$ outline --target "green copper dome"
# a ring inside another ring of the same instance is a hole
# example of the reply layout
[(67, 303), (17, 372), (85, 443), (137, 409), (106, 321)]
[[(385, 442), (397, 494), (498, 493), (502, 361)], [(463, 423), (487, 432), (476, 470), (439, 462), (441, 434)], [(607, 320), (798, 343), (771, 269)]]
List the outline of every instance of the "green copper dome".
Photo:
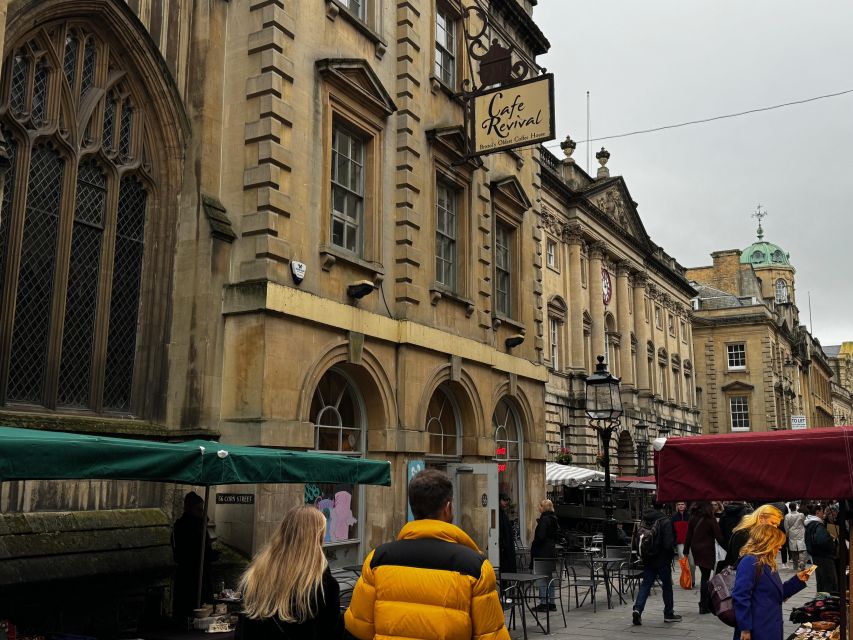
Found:
[(755, 268), (766, 267), (785, 266), (790, 267), (789, 254), (777, 245), (763, 241), (759, 241), (752, 244), (743, 250), (740, 260), (741, 263), (750, 264)]

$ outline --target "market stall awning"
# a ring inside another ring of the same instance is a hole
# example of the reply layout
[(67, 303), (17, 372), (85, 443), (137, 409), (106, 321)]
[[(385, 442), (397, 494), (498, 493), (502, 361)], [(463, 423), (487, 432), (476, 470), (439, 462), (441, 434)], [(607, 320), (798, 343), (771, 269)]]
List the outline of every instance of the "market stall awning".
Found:
[(853, 498), (853, 427), (830, 428), (756, 433), (740, 433), (661, 439), (655, 440), (658, 498), (662, 502), (681, 500), (737, 500), (770, 501), (782, 499), (830, 499)]
[(628, 489), (635, 489), (652, 491), (656, 489), (656, 481), (654, 476), (619, 476), (614, 479), (615, 485)]
[(546, 462), (546, 484), (557, 486), (563, 485), (572, 487), (582, 485), (605, 477), (603, 472), (580, 467), (568, 465), (564, 465), (552, 462)]
[(390, 485), (390, 463), (386, 461), (261, 447), (231, 445), (205, 440), (172, 443), (5, 427), (0, 427), (0, 481), (30, 479), (109, 479), (142, 480), (204, 486), (225, 484), (292, 483), (309, 482)]

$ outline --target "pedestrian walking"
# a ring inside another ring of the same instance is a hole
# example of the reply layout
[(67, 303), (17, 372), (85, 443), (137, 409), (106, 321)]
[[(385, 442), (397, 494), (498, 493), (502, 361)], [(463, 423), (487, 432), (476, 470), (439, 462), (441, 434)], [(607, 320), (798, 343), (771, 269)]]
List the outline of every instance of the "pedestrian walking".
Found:
[(699, 614), (710, 613), (710, 596), (708, 592), (707, 585), (710, 575), (716, 564), (716, 550), (715, 543), (723, 544), (723, 537), (712, 507), (708, 502), (700, 502), (695, 505), (695, 510), (689, 521), (688, 530), (684, 549), (686, 553), (692, 553), (695, 561), (700, 570), (700, 589)]
[(410, 507), (415, 520), (402, 527), (397, 540), (378, 546), (365, 559), (360, 577), (354, 589), (350, 606), (345, 615), (345, 625), (348, 632), (360, 640), (404, 637), (425, 640), (470, 640), (474, 638), (509, 640), (509, 634), (504, 625), (504, 615), (498, 595), (494, 570), (468, 535), (453, 524), (453, 485), (445, 473), (428, 468), (414, 476), (408, 489)]
[(804, 557), (806, 549), (805, 540), (805, 516), (796, 503), (789, 503), (789, 512), (784, 518), (785, 527), (788, 540), (788, 547), (793, 567), (796, 571), (800, 571), (805, 567)]
[[(559, 525), (552, 501), (548, 499), (540, 501), (539, 510), (541, 515), (537, 522), (533, 540), (531, 544), (530, 553), (531, 557), (529, 568), (533, 573), (534, 565), (534, 560), (551, 559), (556, 558), (556, 544), (559, 538)], [(547, 587), (548, 580), (543, 580), (539, 587), (540, 603), (536, 609), (544, 612), (547, 608), (554, 612), (556, 608), (554, 601), (554, 586)], [(556, 571), (556, 566), (552, 568), (552, 572)]]
[[(686, 502), (680, 501), (675, 504), (675, 513), (671, 518), (675, 534), (678, 557), (685, 557), (684, 550), (684, 546), (686, 539), (690, 516), (687, 510), (687, 506)], [(693, 554), (687, 554), (691, 583), (695, 583), (695, 567)]]
[(825, 514), (825, 509), (823, 505), (818, 503), (810, 503), (806, 508), (807, 514), (805, 521), (805, 544), (813, 563), (817, 565), (816, 576), (816, 588), (818, 592), (838, 593), (838, 585), (835, 567), (836, 550), (834, 541), (830, 535), (824, 522)]
[(747, 541), (741, 550), (742, 556), (738, 565), (732, 596), (736, 619), (736, 626), (732, 640), (780, 640), (783, 636), (782, 602), (805, 587), (809, 574), (803, 570), (783, 584), (777, 571), (776, 557), (785, 542), (785, 535), (776, 525), (758, 524), (751, 528)]
[(670, 518), (660, 511), (662, 505), (655, 503), (654, 509), (644, 512), (643, 517), (635, 532), (635, 538), (638, 542), (640, 557), (643, 563), (643, 576), (632, 611), (632, 621), (634, 625), (641, 625), (643, 611), (655, 579), (660, 581), (664, 606), (664, 621), (672, 623), (681, 621), (682, 617), (674, 612), (674, 607), (671, 566), (675, 551), (675, 535)]
[(760, 506), (754, 511), (744, 516), (741, 521), (734, 529), (728, 547), (728, 551), (725, 562), (727, 566), (734, 566), (739, 562), (740, 552), (748, 539), (751, 529), (758, 524), (770, 524), (777, 528), (782, 519), (782, 514), (775, 506), (768, 504)]
[(339, 585), (332, 575), (322, 546), (326, 528), (326, 519), (322, 512), (311, 504), (289, 509), (270, 540), (252, 562), (242, 576), (243, 610), (239, 617), (235, 631), (235, 640), (312, 640), (318, 638), (333, 640), (343, 638), (343, 624), (340, 610)]

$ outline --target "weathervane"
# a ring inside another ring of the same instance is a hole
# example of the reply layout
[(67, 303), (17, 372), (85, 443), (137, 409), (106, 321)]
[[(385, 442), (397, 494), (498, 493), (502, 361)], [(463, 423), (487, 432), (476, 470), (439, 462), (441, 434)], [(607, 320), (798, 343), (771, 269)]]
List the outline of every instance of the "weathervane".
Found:
[(751, 214), (751, 217), (758, 219), (758, 224), (757, 235), (759, 240), (762, 240), (764, 234), (762, 226), (762, 221), (768, 214), (766, 207), (762, 212), (762, 207), (759, 202), (757, 209), (755, 213)]

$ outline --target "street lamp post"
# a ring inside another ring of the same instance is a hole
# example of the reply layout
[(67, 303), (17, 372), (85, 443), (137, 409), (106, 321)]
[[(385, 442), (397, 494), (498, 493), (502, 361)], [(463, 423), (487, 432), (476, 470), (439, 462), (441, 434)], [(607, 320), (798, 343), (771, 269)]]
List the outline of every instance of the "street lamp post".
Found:
[(611, 375), (604, 361), (604, 356), (598, 356), (595, 372), (586, 378), (585, 411), (591, 425), (598, 435), (603, 449), (603, 458), (605, 477), (605, 525), (604, 529), (605, 545), (615, 543), (616, 531), (615, 521), (613, 517), (614, 505), (610, 474), (610, 443), (612, 436), (620, 427), (620, 418), (623, 412), (620, 390), (620, 379)]
[(637, 458), (638, 459), (637, 472), (637, 476), (644, 476), (648, 475), (648, 447), (649, 443), (648, 434), (648, 425), (641, 421), (635, 425)]

